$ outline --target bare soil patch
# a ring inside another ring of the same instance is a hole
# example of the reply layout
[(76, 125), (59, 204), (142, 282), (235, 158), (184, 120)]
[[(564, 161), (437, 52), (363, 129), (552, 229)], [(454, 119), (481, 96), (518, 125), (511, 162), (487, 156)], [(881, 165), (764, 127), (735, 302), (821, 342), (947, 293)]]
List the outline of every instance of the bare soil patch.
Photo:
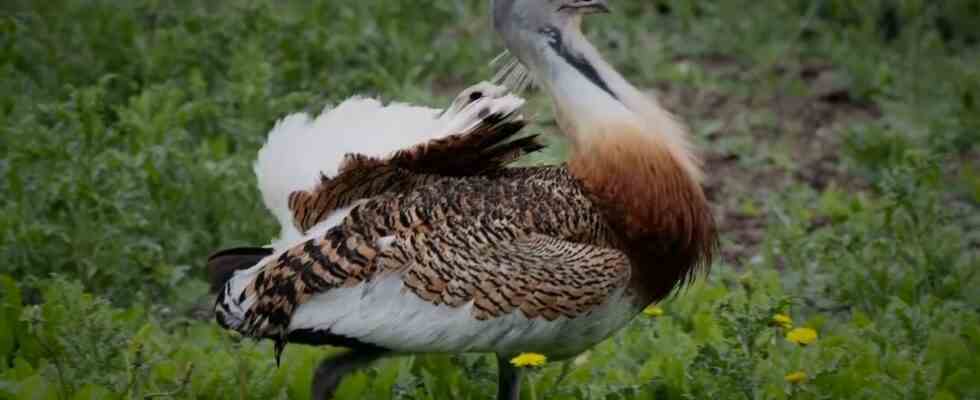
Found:
[[(745, 95), (702, 89), (670, 83), (657, 87), (657, 94), (665, 106), (696, 126), (702, 126), (707, 121), (713, 124), (707, 133), (703, 156), (707, 178), (704, 184), (709, 198), (714, 206), (719, 228), (726, 240), (722, 248), (722, 260), (731, 265), (740, 265), (757, 255), (765, 234), (770, 197), (796, 185), (807, 185), (818, 191), (833, 187), (843, 190), (862, 190), (867, 186), (860, 178), (848, 175), (840, 157), (843, 134), (848, 125), (877, 118), (881, 115), (876, 106), (858, 102), (846, 85), (839, 82), (840, 71), (833, 65), (823, 62), (810, 62), (791, 67), (777, 67), (763, 73), (787, 82), (804, 83), (807, 95), (792, 95), (779, 88), (772, 90), (761, 84), (759, 91)], [(721, 79), (737, 79), (750, 82), (759, 80), (759, 72), (724, 56), (715, 56), (702, 59), (685, 59)], [(818, 218), (812, 222), (818, 226), (829, 222)], [(729, 145), (733, 140), (741, 145)]]

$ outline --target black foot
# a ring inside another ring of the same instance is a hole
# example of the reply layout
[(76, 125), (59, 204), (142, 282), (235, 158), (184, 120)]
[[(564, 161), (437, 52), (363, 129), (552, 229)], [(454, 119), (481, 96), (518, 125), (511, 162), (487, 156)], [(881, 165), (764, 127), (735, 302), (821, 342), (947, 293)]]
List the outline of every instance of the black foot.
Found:
[(388, 354), (387, 350), (372, 348), (367, 349), (354, 349), (346, 353), (327, 358), (320, 362), (314, 373), (311, 400), (328, 400), (333, 398), (334, 393), (344, 377), (349, 374), (367, 366)]
[(508, 359), (498, 354), (497, 356), (498, 366), (498, 400), (520, 400), (520, 388), (522, 371), (511, 365)]

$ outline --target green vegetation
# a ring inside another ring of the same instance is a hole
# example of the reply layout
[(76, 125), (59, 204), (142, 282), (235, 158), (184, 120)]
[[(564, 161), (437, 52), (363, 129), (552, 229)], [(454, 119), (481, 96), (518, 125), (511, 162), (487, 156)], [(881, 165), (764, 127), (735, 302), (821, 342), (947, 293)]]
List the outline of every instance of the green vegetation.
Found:
[[(615, 0), (616, 14), (590, 21), (591, 38), (626, 75), (639, 85), (656, 89), (665, 104), (689, 122), (706, 155), (707, 186), (723, 232), (723, 254), (709, 278), (661, 305), (663, 316), (641, 316), (625, 330), (570, 363), (552, 362), (532, 374), (524, 393), (529, 399), (980, 399), (980, 69), (980, 7), (976, 1), (780, 1)], [(0, 399), (307, 398), (311, 369), (330, 349), (290, 346), (277, 369), (270, 344), (243, 340), (219, 329), (210, 319), (202, 261), (219, 247), (267, 242), (277, 230), (261, 204), (250, 165), (274, 120), (297, 110), (314, 111), (358, 92), (441, 107), (461, 88), (492, 75), (487, 63), (500, 48), (489, 31), (485, 0), (422, 2), (403, 0), (321, 1), (189, 1), (11, 0), (0, 5), (0, 293)], [(417, 399), (490, 398), (495, 386), (493, 361), (485, 356), (424, 355), (389, 359), (345, 382), (340, 398)], [(791, 343), (771, 317), (788, 313), (797, 327), (814, 328), (819, 338), (807, 347)], [(545, 99), (534, 93), (535, 131), (554, 131)], [(553, 162), (561, 158), (561, 142), (554, 138), (554, 147), (530, 162)]]

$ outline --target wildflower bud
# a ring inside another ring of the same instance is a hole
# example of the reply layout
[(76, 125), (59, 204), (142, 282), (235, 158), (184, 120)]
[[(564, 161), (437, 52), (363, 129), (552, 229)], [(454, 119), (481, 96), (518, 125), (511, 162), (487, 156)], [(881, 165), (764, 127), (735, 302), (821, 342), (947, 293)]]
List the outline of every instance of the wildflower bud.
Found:
[(790, 316), (786, 314), (774, 314), (770, 321), (770, 326), (780, 327), (784, 329), (791, 329), (793, 326), (793, 322)]
[(664, 311), (661, 307), (653, 305), (650, 305), (643, 310), (643, 314), (644, 314), (651, 317), (658, 317), (664, 315)]
[(786, 382), (794, 384), (799, 384), (805, 382), (808, 378), (806, 373), (802, 371), (795, 371), (784, 376)]
[(787, 340), (798, 345), (805, 346), (814, 343), (817, 339), (817, 332), (810, 328), (795, 328), (788, 332), (786, 336)]
[(522, 353), (517, 356), (511, 359), (510, 362), (514, 366), (522, 368), (527, 367), (539, 367), (544, 365), (547, 361), (547, 357), (541, 354), (535, 353)]

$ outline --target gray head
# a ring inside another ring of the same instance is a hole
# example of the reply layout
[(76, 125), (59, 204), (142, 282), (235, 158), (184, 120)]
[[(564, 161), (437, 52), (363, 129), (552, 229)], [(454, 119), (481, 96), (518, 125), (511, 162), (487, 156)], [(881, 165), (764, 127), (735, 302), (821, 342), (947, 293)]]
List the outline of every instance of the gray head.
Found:
[(584, 146), (594, 138), (607, 137), (610, 132), (637, 132), (662, 144), (696, 181), (702, 176), (697, 158), (691, 151), (685, 128), (653, 98), (632, 85), (607, 62), (603, 60), (597, 49), (589, 43), (581, 30), (583, 15), (609, 12), (608, 0), (491, 0), (494, 27), (504, 40), (509, 53), (520, 61), (507, 64), (501, 72), (505, 84), (512, 79), (521, 82), (527, 74), (552, 99), (560, 132), (571, 139), (574, 146)]
[[(577, 96), (584, 94), (583, 90), (575, 89), (587, 81), (592, 88), (583, 88), (587, 91), (599, 90), (598, 96), (619, 99), (609, 84), (620, 79), (618, 74), (602, 60), (598, 53), (581, 32), (582, 16), (609, 12), (608, 0), (491, 0), (494, 28), (504, 40), (509, 53), (519, 61), (507, 65), (498, 75), (504, 84), (518, 91), (529, 81), (533, 81), (546, 90), (557, 102), (569, 98), (558, 90), (556, 86), (564, 86), (570, 91), (575, 91)], [(567, 73), (569, 67), (576, 71), (571, 74)]]
[(580, 36), (581, 19), (584, 15), (609, 12), (608, 0), (491, 0), (494, 27), (504, 40), (508, 50), (526, 65), (535, 64), (534, 57), (549, 46), (562, 45), (564, 36)]
[(599, 13), (609, 13), (608, 0), (491, 0), (493, 11), (494, 26), (500, 32), (521, 28), (530, 29), (539, 28), (546, 25), (556, 25), (580, 15)]

